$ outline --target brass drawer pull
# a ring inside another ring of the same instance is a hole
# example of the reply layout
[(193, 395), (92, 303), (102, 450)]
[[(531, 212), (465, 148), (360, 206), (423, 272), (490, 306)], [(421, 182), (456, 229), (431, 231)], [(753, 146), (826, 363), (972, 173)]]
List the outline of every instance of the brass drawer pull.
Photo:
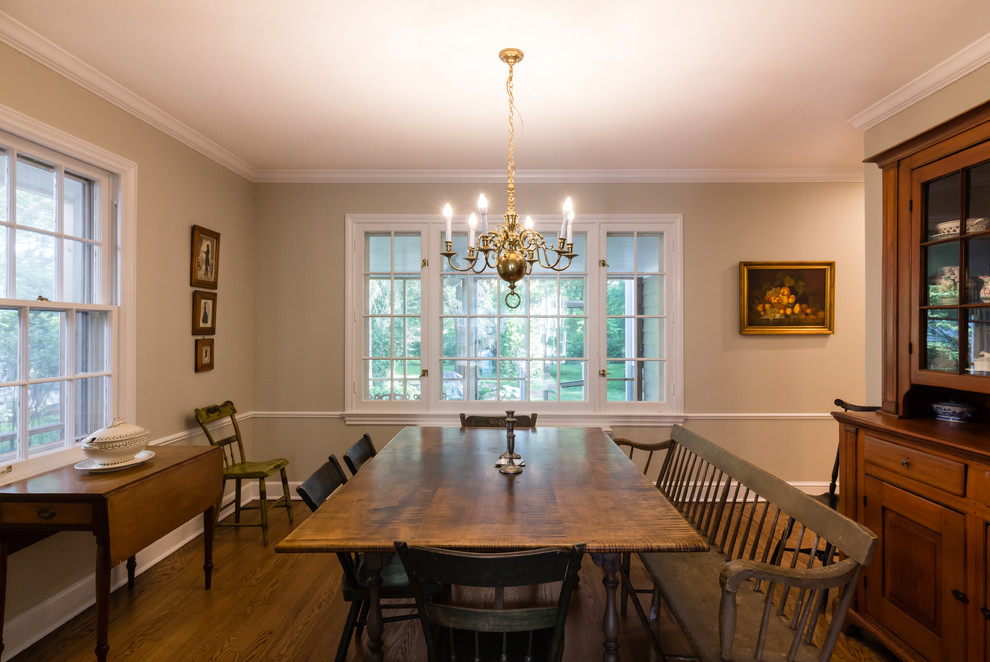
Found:
[(49, 506), (45, 506), (38, 510), (38, 517), (44, 520), (48, 520), (52, 519), (56, 516), (56, 512), (53, 508)]

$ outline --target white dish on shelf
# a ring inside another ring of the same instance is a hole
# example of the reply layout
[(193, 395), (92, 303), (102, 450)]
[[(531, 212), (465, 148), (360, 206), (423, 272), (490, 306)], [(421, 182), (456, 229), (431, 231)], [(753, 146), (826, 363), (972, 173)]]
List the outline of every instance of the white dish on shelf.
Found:
[(982, 232), (990, 229), (990, 219), (986, 218), (968, 218), (966, 221), (966, 232)]
[(960, 230), (960, 220), (950, 220), (952, 221), (947, 221), (936, 224), (937, 234), (939, 236), (945, 235), (958, 234)]
[(94, 472), (105, 472), (114, 471), (130, 467), (144, 462), (154, 457), (155, 453), (149, 450), (143, 450), (130, 459), (117, 462), (105, 463), (100, 463), (90, 459), (79, 462), (74, 465), (74, 469), (85, 471)]

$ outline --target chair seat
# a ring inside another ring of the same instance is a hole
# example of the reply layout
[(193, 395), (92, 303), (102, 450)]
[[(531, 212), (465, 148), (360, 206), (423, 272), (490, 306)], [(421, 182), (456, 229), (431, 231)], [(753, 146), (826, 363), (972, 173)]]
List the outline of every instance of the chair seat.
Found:
[(265, 478), (287, 466), (289, 460), (282, 458), (269, 459), (271, 460), (247, 462), (242, 462), (230, 465), (224, 469), (223, 476), (225, 479), (248, 478)]
[[(666, 602), (702, 662), (721, 662), (722, 658), (719, 641), (719, 607), (722, 595), (718, 581), (713, 580), (726, 562), (724, 557), (714, 552), (692, 553), (644, 553), (639, 555), (648, 572), (660, 587), (666, 598)], [(754, 633), (751, 637), (736, 637), (733, 649), (732, 661), (750, 661), (755, 659), (755, 642), (763, 611), (765, 592), (754, 591), (751, 584), (738, 590), (736, 633)], [(773, 613), (769, 619), (766, 648), (763, 654), (763, 662), (784, 662), (786, 655), (774, 651), (787, 651), (794, 634), (787, 621)], [(816, 662), (821, 652), (814, 646), (802, 643), (796, 653), (795, 662)]]
[[(408, 576), (398, 556), (393, 556), (389, 563), (379, 571), (382, 581), (380, 592), (381, 598), (411, 598), (412, 592)], [(368, 572), (364, 565), (363, 556), (359, 556), (359, 563), (356, 573), (354, 580), (345, 573), (345, 584), (343, 588), (345, 600), (366, 599), (368, 590)], [(358, 586), (353, 586), (355, 578)]]

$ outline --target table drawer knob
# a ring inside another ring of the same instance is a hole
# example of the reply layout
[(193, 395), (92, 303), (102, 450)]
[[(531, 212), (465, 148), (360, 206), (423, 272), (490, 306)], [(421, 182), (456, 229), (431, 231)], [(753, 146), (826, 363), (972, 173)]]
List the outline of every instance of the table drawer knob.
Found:
[(44, 520), (51, 520), (56, 516), (56, 512), (53, 508), (49, 506), (45, 506), (38, 510), (38, 517)]
[(967, 595), (961, 591), (957, 589), (953, 589), (951, 592), (953, 596), (958, 600), (964, 604), (969, 604), (969, 599)]
[(910, 465), (910, 460), (908, 459), (902, 459), (900, 462), (901, 465), (905, 467), (909, 467)]

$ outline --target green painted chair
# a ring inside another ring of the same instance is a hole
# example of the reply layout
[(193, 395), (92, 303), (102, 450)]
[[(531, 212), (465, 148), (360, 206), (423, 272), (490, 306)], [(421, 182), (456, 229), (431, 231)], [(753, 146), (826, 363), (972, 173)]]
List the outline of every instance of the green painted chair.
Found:
[[(261, 526), (263, 533), (263, 542), (267, 546), (268, 538), (268, 507), (282, 507), (286, 509), (290, 525), (293, 521), (289, 488), (285, 468), (289, 461), (281, 457), (260, 461), (249, 461), (245, 458), (241, 433), (235, 416), (236, 409), (233, 403), (229, 400), (219, 405), (212, 405), (199, 409), (195, 409), (195, 416), (211, 445), (222, 448), (224, 455), (223, 479), (225, 488), (227, 480), (235, 480), (234, 522), (218, 522), (217, 526)], [(241, 507), (241, 482), (246, 479), (257, 479), (259, 483), (259, 506)], [(282, 495), (278, 500), (268, 501), (265, 480), (276, 472), (280, 472), (283, 491)], [(228, 418), (232, 424), (233, 434), (220, 440), (215, 439), (208, 425)], [(259, 509), (261, 513), (260, 523), (244, 523), (240, 521), (241, 511)], [(220, 509), (218, 505), (216, 512), (219, 519)]]

